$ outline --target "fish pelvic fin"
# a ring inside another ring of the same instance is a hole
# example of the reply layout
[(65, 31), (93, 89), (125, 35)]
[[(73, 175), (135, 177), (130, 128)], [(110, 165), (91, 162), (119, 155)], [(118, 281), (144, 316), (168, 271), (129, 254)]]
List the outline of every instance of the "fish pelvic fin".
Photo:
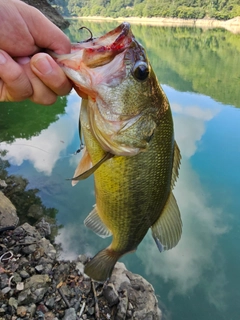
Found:
[[(75, 181), (83, 180), (87, 178), (95, 172), (103, 163), (109, 159), (110, 159), (115, 156), (114, 155), (110, 153), (106, 153), (95, 165), (91, 166), (90, 167), (89, 169), (83, 172), (76, 176), (75, 177), (75, 173), (74, 176), (72, 179), (69, 180)], [(68, 180), (70, 179), (66, 179)], [(90, 156), (89, 157), (90, 159)]]
[(72, 186), (75, 186), (78, 182), (78, 180), (73, 180), (75, 178), (82, 175), (83, 173), (87, 171), (91, 168), (92, 168), (92, 162), (89, 154), (86, 148), (84, 146), (83, 153), (82, 157), (74, 173), (74, 174), (72, 181)]
[(177, 245), (181, 237), (182, 231), (182, 223), (179, 209), (175, 198), (172, 192), (171, 192), (162, 212), (160, 216), (156, 222), (151, 227), (152, 231), (152, 235), (155, 241), (160, 252), (170, 249)]
[(105, 249), (96, 254), (86, 265), (84, 271), (89, 277), (97, 281), (102, 282), (106, 281), (110, 277), (114, 267), (119, 258), (123, 255), (122, 254), (113, 250), (109, 247)]
[(94, 208), (89, 214), (84, 221), (85, 226), (92, 230), (94, 232), (101, 237), (104, 238), (108, 237), (112, 235), (111, 231), (108, 229), (102, 221), (97, 211), (97, 206), (94, 207)]

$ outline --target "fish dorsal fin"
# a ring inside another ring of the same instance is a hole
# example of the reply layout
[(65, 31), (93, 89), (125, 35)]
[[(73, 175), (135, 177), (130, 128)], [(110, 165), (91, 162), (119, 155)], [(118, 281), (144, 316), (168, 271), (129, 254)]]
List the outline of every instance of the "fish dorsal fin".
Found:
[(87, 178), (92, 174), (106, 161), (114, 156), (114, 155), (110, 153), (106, 153), (103, 158), (100, 159), (95, 165), (90, 167), (89, 169), (76, 176), (74, 175), (75, 176), (71, 179), (69, 180), (76, 181), (83, 180)]
[(174, 154), (173, 161), (172, 174), (171, 187), (171, 191), (174, 187), (174, 186), (179, 174), (179, 170), (181, 159), (180, 149), (179, 148), (175, 140), (174, 145)]
[(74, 180), (74, 178), (75, 178), (82, 175), (83, 173), (87, 171), (91, 168), (92, 168), (92, 162), (89, 154), (85, 146), (82, 152), (84, 152), (83, 153), (82, 157), (74, 173), (74, 175), (72, 181), (72, 186), (75, 186), (78, 182), (78, 180)]
[(112, 234), (102, 221), (97, 212), (97, 210), (96, 205), (94, 208), (87, 217), (84, 221), (85, 226), (92, 230), (93, 231), (98, 235), (103, 238), (105, 238), (111, 236)]
[(176, 200), (174, 196), (171, 192), (167, 201), (164, 207), (163, 211), (158, 219), (151, 228), (153, 237), (157, 245), (160, 252), (173, 248), (179, 241), (181, 237), (182, 229), (182, 223), (179, 209)]

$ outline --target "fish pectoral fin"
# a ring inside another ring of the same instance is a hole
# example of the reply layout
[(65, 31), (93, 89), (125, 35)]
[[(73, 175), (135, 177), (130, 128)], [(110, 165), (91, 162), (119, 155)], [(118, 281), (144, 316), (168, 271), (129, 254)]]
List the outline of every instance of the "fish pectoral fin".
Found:
[(151, 228), (153, 237), (155, 241), (160, 252), (170, 249), (177, 245), (181, 237), (182, 231), (182, 224), (180, 212), (175, 198), (171, 192), (162, 212), (160, 216), (157, 221), (153, 224)]
[(178, 177), (179, 173), (179, 169), (181, 160), (181, 155), (180, 150), (175, 140), (174, 145), (174, 154), (173, 161), (172, 172), (171, 189), (173, 189), (176, 181)]
[(85, 172), (89, 171), (92, 167), (92, 162), (89, 154), (85, 146), (83, 149), (83, 155), (74, 173), (74, 175), (72, 179), (72, 186), (75, 186), (78, 182), (78, 178), (76, 181), (75, 178), (80, 176)]
[(108, 229), (102, 221), (97, 212), (97, 210), (96, 205), (94, 208), (87, 217), (84, 221), (85, 226), (92, 230), (93, 231), (98, 235), (103, 238), (104, 238), (108, 237), (112, 235), (111, 231)]
[[(87, 170), (83, 172), (76, 176), (74, 175), (75, 176), (71, 179), (67, 179), (69, 180), (76, 181), (83, 180), (87, 178), (95, 172), (104, 162), (113, 157), (114, 157), (114, 155), (110, 153), (106, 153), (103, 158), (98, 161), (98, 162)], [(89, 157), (90, 159), (90, 156)]]

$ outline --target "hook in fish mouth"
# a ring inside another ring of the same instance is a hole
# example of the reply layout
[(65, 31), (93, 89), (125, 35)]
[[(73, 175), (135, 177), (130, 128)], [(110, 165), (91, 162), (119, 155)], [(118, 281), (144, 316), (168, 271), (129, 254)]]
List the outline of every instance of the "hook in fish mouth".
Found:
[(78, 43), (88, 42), (93, 40), (93, 35), (92, 31), (88, 28), (84, 26), (83, 26), (79, 28), (79, 31), (85, 29), (90, 33), (90, 38), (87, 39), (79, 42)]

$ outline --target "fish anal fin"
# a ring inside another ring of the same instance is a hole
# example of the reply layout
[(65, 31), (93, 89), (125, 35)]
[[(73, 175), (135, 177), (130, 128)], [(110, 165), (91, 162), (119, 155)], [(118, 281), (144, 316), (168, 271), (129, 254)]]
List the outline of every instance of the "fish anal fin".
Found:
[(153, 237), (157, 245), (160, 252), (170, 249), (177, 245), (181, 237), (182, 231), (182, 224), (180, 212), (175, 198), (171, 192), (162, 212), (160, 216), (157, 221), (153, 224), (151, 228)]
[[(91, 158), (85, 146), (82, 152), (84, 152), (83, 153), (82, 157), (74, 173), (73, 179), (77, 177), (82, 175), (85, 172), (91, 169), (92, 167), (92, 163)], [(72, 186), (75, 186), (78, 182), (78, 180), (72, 180)]]
[(84, 222), (85, 226), (92, 230), (93, 231), (98, 235), (103, 238), (104, 238), (108, 237), (112, 235), (111, 231), (108, 229), (102, 221), (97, 212), (97, 207), (95, 206), (94, 208), (87, 217)]
[(181, 159), (181, 155), (180, 150), (175, 140), (174, 145), (174, 155), (173, 160), (172, 175), (171, 186), (171, 190), (173, 189), (179, 174), (179, 170)]
[(111, 274), (116, 263), (121, 256), (122, 254), (116, 252), (109, 247), (105, 249), (96, 254), (86, 265), (84, 271), (89, 277), (97, 281), (103, 282), (110, 278)]

